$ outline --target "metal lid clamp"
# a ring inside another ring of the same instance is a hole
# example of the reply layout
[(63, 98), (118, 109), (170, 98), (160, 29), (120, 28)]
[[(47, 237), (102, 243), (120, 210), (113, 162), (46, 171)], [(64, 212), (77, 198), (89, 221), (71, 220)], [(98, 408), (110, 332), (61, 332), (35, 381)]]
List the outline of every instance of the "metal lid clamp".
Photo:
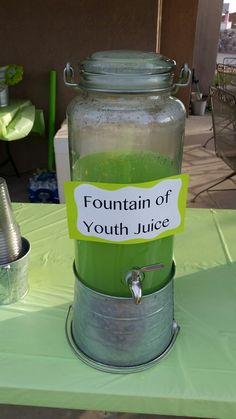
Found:
[(176, 82), (173, 86), (172, 90), (172, 94), (176, 94), (180, 87), (186, 87), (190, 84), (191, 78), (191, 71), (189, 68), (187, 63), (184, 63), (180, 71), (179, 80), (177, 84)]
[(64, 77), (64, 82), (66, 85), (67, 86), (76, 88), (75, 87), (79, 88), (79, 84), (74, 82), (74, 70), (70, 63), (69, 62), (66, 65), (65, 69), (64, 67), (63, 79)]

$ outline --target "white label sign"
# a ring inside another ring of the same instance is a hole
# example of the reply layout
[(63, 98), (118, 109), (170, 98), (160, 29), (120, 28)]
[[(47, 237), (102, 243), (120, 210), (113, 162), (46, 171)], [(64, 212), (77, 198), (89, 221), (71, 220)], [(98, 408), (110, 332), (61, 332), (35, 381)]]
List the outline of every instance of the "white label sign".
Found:
[[(132, 243), (149, 240), (153, 240), (161, 236), (166, 236), (174, 234), (183, 229), (183, 215), (185, 207), (185, 201), (187, 188), (186, 175), (180, 175), (175, 177), (162, 179), (156, 182), (148, 182), (129, 186), (123, 185), (98, 184), (69, 182), (75, 184), (73, 191), (73, 198), (77, 209), (75, 225), (69, 230), (72, 232), (71, 237), (84, 240), (90, 240), (110, 242), (118, 242), (123, 243), (129, 241)], [(179, 199), (181, 190), (183, 194), (182, 199)], [(69, 228), (71, 223), (69, 219)]]

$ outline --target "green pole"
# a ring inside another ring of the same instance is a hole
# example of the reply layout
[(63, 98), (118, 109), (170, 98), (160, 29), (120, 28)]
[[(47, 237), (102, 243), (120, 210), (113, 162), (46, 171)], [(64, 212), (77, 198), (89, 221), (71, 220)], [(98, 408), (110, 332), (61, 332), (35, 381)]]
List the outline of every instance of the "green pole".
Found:
[(52, 70), (50, 71), (49, 92), (49, 121), (48, 142), (48, 170), (53, 172), (54, 168), (54, 145), (55, 125), (56, 103), (56, 70)]

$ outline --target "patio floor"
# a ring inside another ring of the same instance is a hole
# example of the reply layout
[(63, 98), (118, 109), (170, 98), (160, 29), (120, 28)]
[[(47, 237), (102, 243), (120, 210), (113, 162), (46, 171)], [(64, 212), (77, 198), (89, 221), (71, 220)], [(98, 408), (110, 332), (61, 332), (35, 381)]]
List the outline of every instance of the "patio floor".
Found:
[(214, 139), (210, 140), (205, 149), (202, 146), (207, 140), (213, 136), (211, 114), (209, 112), (204, 116), (189, 116), (186, 122), (186, 130), (184, 150), (182, 172), (190, 174), (187, 207), (210, 208), (232, 209), (236, 208), (236, 176), (222, 183), (216, 187), (200, 195), (195, 202), (192, 202), (193, 197), (200, 191), (215, 183), (231, 173), (233, 171), (219, 158), (217, 158), (214, 149)]

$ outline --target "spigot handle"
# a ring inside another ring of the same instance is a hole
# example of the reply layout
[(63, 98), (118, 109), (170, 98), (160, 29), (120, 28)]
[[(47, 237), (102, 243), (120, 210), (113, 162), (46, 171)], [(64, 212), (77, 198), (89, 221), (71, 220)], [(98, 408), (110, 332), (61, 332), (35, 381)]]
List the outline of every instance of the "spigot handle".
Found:
[(134, 270), (141, 272), (142, 273), (143, 273), (152, 271), (162, 269), (164, 268), (164, 264), (156, 264), (147, 266), (137, 269)]

